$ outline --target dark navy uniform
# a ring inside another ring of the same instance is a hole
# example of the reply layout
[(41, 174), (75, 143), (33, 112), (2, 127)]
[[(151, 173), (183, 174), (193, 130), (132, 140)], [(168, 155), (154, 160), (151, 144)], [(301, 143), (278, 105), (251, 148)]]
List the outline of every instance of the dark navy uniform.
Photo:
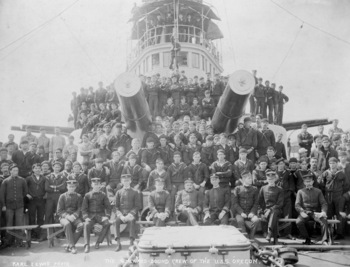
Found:
[(261, 84), (255, 86), (253, 95), (256, 100), (255, 113), (256, 114), (263, 114), (265, 109), (265, 105), (266, 93), (265, 87)]
[(121, 215), (126, 217), (129, 213), (133, 216), (133, 220), (129, 221), (128, 220), (130, 238), (135, 240), (136, 236), (136, 223), (138, 212), (141, 208), (140, 195), (138, 191), (132, 188), (123, 188), (118, 190), (115, 197), (116, 219), (116, 238), (120, 238), (120, 224), (124, 223), (120, 218)]
[(185, 189), (179, 192), (178, 193), (176, 197), (175, 206), (176, 211), (179, 212), (178, 219), (183, 222), (186, 222), (188, 226), (189, 225), (198, 225), (198, 219), (199, 215), (202, 210), (203, 200), (203, 193), (199, 191), (198, 191), (193, 188), (192, 191), (186, 191)]
[(322, 242), (327, 240), (327, 230), (328, 226), (326, 218), (323, 217), (319, 219), (315, 217), (315, 212), (321, 211), (327, 213), (328, 206), (326, 201), (323, 195), (321, 190), (317, 188), (312, 187), (310, 188), (304, 188), (299, 190), (296, 197), (295, 207), (298, 213), (305, 212), (309, 217), (304, 218), (300, 215), (298, 216), (296, 224), (301, 234), (307, 241), (310, 240), (309, 234), (305, 224), (307, 221), (314, 220), (321, 224), (322, 238)]
[(313, 143), (313, 137), (310, 133), (306, 132), (304, 133), (299, 133), (297, 137), (299, 146), (304, 148), (307, 149), (308, 152), (307, 155), (309, 157), (311, 152), (311, 148)]
[(255, 161), (255, 149), (257, 148), (258, 142), (257, 131), (252, 128), (241, 128), (243, 129), (239, 129), (237, 133), (237, 147), (240, 148), (244, 148), (248, 150), (249, 149), (254, 148), (252, 152), (247, 155), (247, 158), (251, 160), (253, 163), (254, 165)]
[(286, 95), (281, 92), (274, 91), (274, 104), (275, 118), (276, 124), (281, 125), (282, 125), (283, 115), (284, 108), (284, 104), (289, 101), (289, 99)]
[[(165, 224), (171, 213), (171, 198), (170, 193), (164, 190), (160, 191), (154, 191), (149, 195), (148, 202), (151, 217), (153, 218), (154, 225), (158, 227), (161, 226), (165, 226)], [(157, 213), (167, 213), (168, 217), (167, 219), (163, 221), (157, 217)]]
[[(28, 194), (33, 198), (29, 200), (28, 210), (29, 224), (32, 225), (44, 225), (45, 205), (46, 200), (44, 198), (45, 192), (46, 194), (45, 187), (45, 183), (46, 179), (45, 176), (41, 175), (37, 176), (33, 173), (32, 175), (26, 178), (27, 185), (28, 189)], [(36, 230), (36, 233), (39, 238), (39, 236), (40, 230)]]
[(258, 196), (259, 190), (254, 186), (246, 186), (242, 185), (236, 187), (233, 191), (231, 203), (232, 203), (232, 211), (235, 216), (237, 223), (239, 228), (241, 228), (243, 233), (247, 232), (246, 229), (247, 227), (250, 231), (250, 239), (254, 239), (255, 232), (258, 225), (258, 220), (254, 222), (249, 218), (243, 218), (241, 214), (244, 213), (248, 216), (249, 214), (253, 214), (257, 216), (258, 204)]
[(268, 234), (273, 235), (275, 243), (276, 242), (278, 231), (278, 221), (279, 217), (282, 212), (283, 204), (283, 189), (277, 186), (264, 185), (261, 189), (259, 193), (259, 203), (265, 216), (264, 216), (268, 223)]
[[(220, 161), (215, 161), (210, 167), (212, 174), (216, 174), (219, 177), (220, 181), (220, 186), (223, 187), (229, 187), (230, 179), (231, 181), (232, 171), (232, 164), (228, 161), (224, 160), (226, 161), (223, 163), (218, 162)], [(220, 174), (217, 173), (220, 172)]]
[(82, 199), (88, 191), (89, 191), (90, 187), (87, 176), (82, 172), (81, 172), (78, 174), (72, 173), (68, 176), (67, 181), (70, 180), (76, 180), (77, 182), (77, 186), (75, 190), (75, 192), (76, 192), (81, 195)]
[[(203, 212), (209, 212), (209, 217), (204, 220), (204, 224), (206, 225), (219, 224), (223, 224), (227, 225), (229, 217), (228, 213), (230, 209), (231, 201), (231, 190), (227, 187), (225, 188), (219, 187), (213, 188), (205, 192), (204, 202), (203, 207)], [(226, 211), (226, 213), (220, 221), (219, 219), (219, 215), (222, 211)]]
[(102, 243), (105, 236), (110, 226), (109, 220), (102, 221), (104, 217), (110, 218), (111, 212), (111, 208), (109, 200), (106, 194), (100, 191), (96, 192), (90, 190), (85, 196), (83, 200), (82, 207), (82, 217), (85, 221), (84, 226), (84, 238), (85, 246), (90, 245), (90, 236), (91, 228), (96, 224), (101, 224), (103, 228), (98, 238), (97, 243)]
[[(81, 195), (75, 192), (66, 192), (59, 197), (57, 208), (57, 214), (60, 219), (60, 223), (64, 228), (64, 229), (68, 243), (68, 246), (74, 247), (77, 242), (81, 236), (83, 232), (83, 223), (81, 217), (82, 198)], [(77, 182), (72, 180), (67, 183), (75, 183)], [(74, 218), (72, 218), (68, 215), (73, 215)]]
[(47, 194), (46, 204), (45, 215), (45, 224), (49, 224), (55, 222), (54, 214), (56, 213), (59, 196), (66, 191), (66, 180), (61, 174), (57, 174), (51, 173), (46, 177), (45, 186), (45, 190)]
[[(284, 170), (282, 171), (278, 171), (277, 173), (279, 177), (277, 184), (279, 186), (283, 189), (284, 193), (283, 208), (283, 217), (286, 218), (291, 218), (292, 216), (292, 195), (294, 194), (295, 190), (295, 180), (288, 170)], [(290, 224), (288, 224), (284, 231), (285, 235), (287, 235), (291, 234), (291, 229)]]
[(274, 89), (270, 87), (266, 87), (266, 101), (267, 99), (265, 110), (265, 117), (267, 117), (267, 108), (269, 109), (268, 118), (269, 123), (273, 123), (274, 122), (273, 118), (274, 112), (274, 103), (275, 99), (274, 94), (275, 96), (275, 91)]
[(257, 131), (258, 145), (258, 149), (257, 149), (259, 156), (261, 156), (266, 155), (267, 151), (267, 148), (270, 146), (275, 147), (276, 142), (275, 141), (275, 135), (273, 131), (267, 128), (268, 129), (262, 129), (261, 131)]

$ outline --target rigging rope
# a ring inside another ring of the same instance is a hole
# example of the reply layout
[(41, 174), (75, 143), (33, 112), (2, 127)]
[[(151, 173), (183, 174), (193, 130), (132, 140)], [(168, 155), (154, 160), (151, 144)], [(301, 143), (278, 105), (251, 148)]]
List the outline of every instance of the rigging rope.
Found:
[(303, 24), (302, 24), (299, 29), (299, 30), (296, 35), (293, 41), (286, 54), (276, 71), (272, 78), (273, 79), (274, 79), (281, 68), (285, 61), (289, 55), (294, 45), (295, 44), (298, 37), (303, 27)]
[(342, 38), (335, 35), (320, 28), (302, 19), (285, 8), (272, 0), (270, 0), (272, 3), (292, 16), (297, 19), (301, 21), (302, 23), (307, 25), (319, 31), (344, 43), (348, 45), (350, 45), (350, 42)]
[(7, 48), (31, 34), (34, 33), (39, 30), (46, 26), (58, 17), (71, 8), (78, 2), (81, 0), (77, 0), (64, 9), (56, 15), (50, 19), (39, 25), (28, 32), (21, 36), (4, 46), (0, 48), (0, 52), (1, 51)]
[(73, 38), (76, 42), (80, 48), (90, 61), (95, 67), (97, 69), (101, 76), (105, 78), (103, 72), (101, 70), (94, 61), (83, 46), (80, 42), (79, 40), (69, 27), (65, 20), (61, 17), (60, 18), (66, 27), (68, 31), (69, 31)]

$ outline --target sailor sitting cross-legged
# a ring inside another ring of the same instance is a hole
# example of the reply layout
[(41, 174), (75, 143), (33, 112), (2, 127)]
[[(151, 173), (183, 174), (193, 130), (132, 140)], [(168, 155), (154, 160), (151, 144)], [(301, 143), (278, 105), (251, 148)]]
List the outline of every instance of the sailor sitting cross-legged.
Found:
[(67, 180), (67, 192), (60, 195), (57, 208), (57, 213), (60, 219), (60, 223), (64, 228), (65, 233), (67, 240), (67, 245), (65, 249), (68, 253), (69, 251), (73, 254), (76, 254), (77, 252), (75, 245), (79, 239), (83, 232), (83, 223), (81, 219), (81, 213), (82, 199), (81, 195), (75, 192), (76, 187), (77, 189), (78, 182), (75, 180)]
[(305, 188), (298, 190), (296, 198), (295, 207), (299, 215), (297, 219), (296, 224), (299, 230), (301, 235), (306, 239), (304, 244), (308, 245), (312, 244), (309, 233), (306, 227), (306, 223), (311, 220), (313, 220), (321, 224), (321, 228), (322, 236), (321, 243), (327, 245), (327, 226), (328, 228), (327, 219), (327, 210), (328, 206), (326, 201), (320, 189), (313, 187), (313, 175), (308, 174), (303, 176)]
[(273, 236), (275, 245), (277, 243), (278, 227), (278, 218), (282, 212), (283, 204), (283, 189), (276, 185), (277, 177), (276, 172), (268, 168), (266, 171), (267, 180), (268, 184), (264, 186), (260, 189), (259, 196), (259, 204), (262, 210), (263, 215), (262, 215), (263, 229), (266, 228), (266, 222), (267, 224), (267, 232), (266, 239), (269, 243), (271, 241), (271, 237)]
[(176, 198), (175, 207), (179, 214), (178, 219), (183, 222), (185, 222), (189, 225), (198, 225), (198, 220), (199, 214), (202, 210), (203, 198), (203, 194), (201, 191), (197, 191), (194, 186), (194, 182), (190, 177), (184, 181), (184, 190), (179, 191)]
[(90, 233), (93, 226), (96, 231), (100, 232), (98, 239), (95, 245), (95, 249), (99, 249), (99, 245), (103, 240), (106, 235), (110, 225), (109, 219), (111, 214), (111, 209), (110, 202), (107, 196), (104, 192), (100, 191), (101, 185), (100, 178), (92, 178), (91, 181), (92, 190), (86, 194), (83, 200), (82, 209), (82, 216), (85, 221), (84, 226), (84, 243), (85, 253), (89, 253), (90, 249)]

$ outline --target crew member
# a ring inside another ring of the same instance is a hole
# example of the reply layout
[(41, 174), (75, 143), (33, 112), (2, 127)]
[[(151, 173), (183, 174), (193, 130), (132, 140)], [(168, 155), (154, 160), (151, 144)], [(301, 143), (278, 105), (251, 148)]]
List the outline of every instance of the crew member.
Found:
[[(7, 178), (2, 182), (0, 192), (0, 206), (2, 206), (2, 210), (6, 215), (6, 226), (10, 227), (15, 226), (23, 226), (24, 201), (24, 197), (28, 194), (28, 189), (26, 181), (22, 177), (18, 176), (19, 170), (18, 166), (13, 163), (10, 167), (10, 177)], [(3, 247), (9, 246), (12, 242), (12, 238), (8, 233)], [(16, 237), (16, 242), (19, 246), (23, 246), (22, 241)]]
[(298, 143), (301, 148), (305, 148), (307, 151), (307, 157), (309, 157), (311, 152), (311, 148), (313, 143), (313, 136), (308, 132), (307, 131), (307, 125), (305, 124), (303, 124), (301, 128), (302, 129), (300, 134), (298, 134), (297, 139), (298, 139)]
[(249, 230), (249, 239), (254, 239), (256, 229), (259, 224), (259, 218), (257, 217), (258, 203), (258, 189), (252, 185), (253, 180), (250, 172), (243, 172), (242, 175), (242, 181), (243, 185), (235, 187), (233, 191), (231, 203), (233, 204), (231, 208), (236, 219), (238, 226), (242, 231), (243, 233), (247, 233), (247, 227)]
[(268, 222), (266, 240), (271, 243), (272, 236), (274, 239), (274, 244), (277, 244), (278, 226), (278, 219), (280, 215), (283, 208), (283, 189), (277, 186), (276, 183), (277, 179), (276, 172), (268, 168), (266, 171), (267, 180), (268, 184), (262, 187), (259, 193), (259, 204), (262, 209), (262, 222)]
[(94, 248), (99, 250), (99, 246), (103, 241), (109, 229), (110, 225), (109, 219), (111, 214), (111, 208), (110, 203), (105, 193), (100, 190), (101, 185), (100, 178), (92, 178), (91, 181), (92, 190), (86, 194), (83, 200), (82, 207), (82, 217), (85, 221), (84, 226), (84, 252), (89, 254), (90, 248), (90, 237), (91, 229), (93, 226), (95, 231), (100, 233)]
[(219, 176), (213, 174), (210, 178), (213, 188), (205, 192), (204, 202), (203, 206), (204, 218), (203, 220), (205, 225), (222, 224), (227, 225), (228, 223), (230, 206), (231, 204), (231, 195), (230, 188), (226, 187), (220, 187), (220, 181)]
[(321, 226), (322, 236), (321, 243), (327, 245), (327, 241), (329, 241), (327, 235), (328, 230), (327, 217), (327, 203), (320, 189), (313, 187), (313, 177), (310, 175), (305, 175), (304, 178), (305, 188), (298, 190), (296, 198), (295, 207), (299, 215), (296, 224), (298, 228), (300, 233), (305, 239), (305, 244), (310, 245), (312, 244), (310, 236), (306, 226), (306, 224), (309, 220), (319, 222)]
[(169, 192), (165, 190), (164, 185), (165, 187), (165, 182), (163, 178), (159, 178), (155, 179), (155, 190), (150, 193), (148, 200), (149, 213), (146, 219), (149, 220), (147, 221), (153, 220), (155, 226), (159, 227), (164, 226), (165, 226), (166, 222), (170, 216), (171, 212), (171, 197)]
[[(26, 179), (28, 190), (27, 198), (29, 199), (28, 209), (29, 225), (38, 225), (40, 226), (44, 224), (45, 205), (45, 201), (44, 197), (46, 192), (45, 189), (45, 183), (46, 179), (44, 175), (41, 174), (41, 165), (38, 163), (32, 166), (33, 171), (32, 175), (27, 177)], [(32, 232), (32, 236), (39, 238), (41, 237), (40, 233), (40, 229), (33, 229)]]
[(250, 159), (255, 165), (255, 157), (256, 157), (255, 153), (255, 149), (256, 149), (258, 144), (257, 133), (252, 127), (251, 129), (251, 119), (250, 117), (246, 117), (245, 119), (244, 117), (244, 127), (238, 130), (237, 135), (237, 146), (240, 150), (240, 148), (244, 148), (247, 150), (248, 154), (248, 159)]
[(289, 99), (283, 92), (282, 94), (283, 88), (282, 84), (280, 87), (279, 85), (279, 92), (275, 91), (274, 96), (274, 101), (275, 119), (275, 123), (278, 125), (282, 125), (283, 120), (284, 104), (286, 104), (289, 100)]
[(203, 196), (202, 192), (195, 190), (193, 179), (189, 178), (184, 181), (184, 190), (179, 191), (176, 198), (175, 207), (176, 211), (179, 212), (178, 219), (183, 222), (185, 222), (189, 225), (198, 225), (198, 221), (199, 215), (202, 210)]
[(57, 209), (57, 215), (59, 216), (60, 224), (63, 226), (67, 240), (68, 245), (64, 248), (68, 253), (69, 251), (73, 254), (76, 254), (77, 252), (75, 245), (79, 239), (83, 232), (83, 223), (81, 219), (81, 215), (82, 199), (81, 195), (75, 192), (78, 183), (74, 180), (67, 180), (67, 192), (60, 195), (58, 202)]
[(115, 198), (116, 218), (116, 236), (115, 240), (117, 241), (117, 246), (115, 251), (118, 251), (122, 249), (120, 241), (120, 225), (123, 223), (127, 223), (129, 227), (130, 245), (133, 245), (134, 241), (136, 237), (136, 223), (138, 212), (141, 208), (140, 196), (139, 192), (131, 187), (132, 178), (130, 174), (123, 174), (121, 177), (121, 181), (123, 185), (123, 188), (117, 191)]

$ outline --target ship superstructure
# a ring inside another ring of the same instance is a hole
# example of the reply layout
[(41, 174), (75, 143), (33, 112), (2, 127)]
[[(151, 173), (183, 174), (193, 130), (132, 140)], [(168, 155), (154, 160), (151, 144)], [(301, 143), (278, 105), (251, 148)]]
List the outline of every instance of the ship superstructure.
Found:
[[(132, 51), (129, 56), (128, 61), (128, 71), (140, 75), (150, 76), (154, 74), (158, 73), (162, 76), (169, 76), (172, 58), (172, 48), (174, 39), (182, 48), (177, 52), (175, 60), (179, 67), (190, 77), (205, 77), (208, 72), (212, 76), (217, 73), (223, 73), (222, 63), (222, 59), (219, 40), (224, 37), (219, 28), (213, 21), (220, 20), (209, 5), (200, 0), (144, 0), (141, 6), (134, 6), (130, 20), (133, 24), (131, 37)], [(173, 65), (173, 70), (177, 65)]]

